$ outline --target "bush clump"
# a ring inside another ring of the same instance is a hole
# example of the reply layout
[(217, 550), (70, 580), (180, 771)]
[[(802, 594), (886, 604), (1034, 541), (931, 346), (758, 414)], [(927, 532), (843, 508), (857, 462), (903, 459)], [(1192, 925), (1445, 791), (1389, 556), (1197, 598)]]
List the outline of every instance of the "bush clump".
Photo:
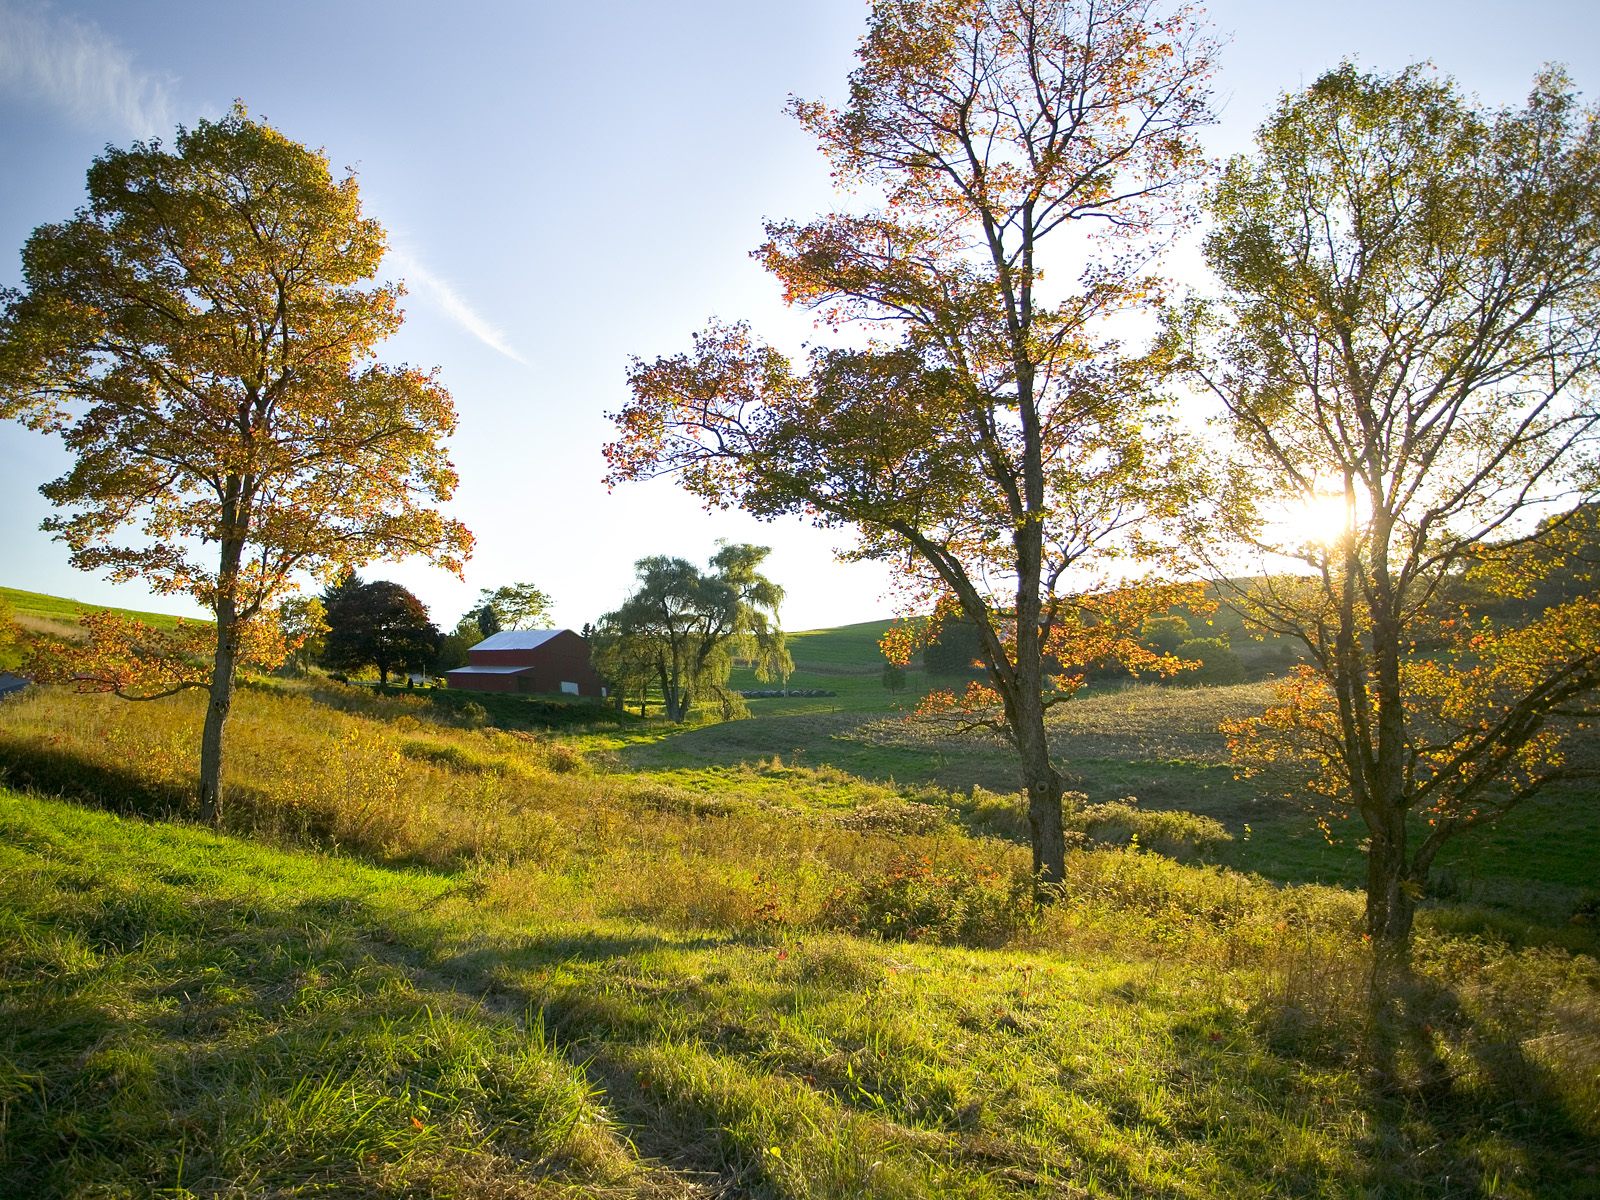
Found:
[(973, 851), (961, 849), (936, 857), (929, 853), (894, 854), (878, 872), (862, 875), (830, 896), (824, 917), (840, 927), (886, 939), (957, 944), (980, 947), (1001, 945), (1034, 923), (1036, 911), (1031, 900), (1031, 881), (1026, 873), (1008, 872)]
[(1133, 844), (1181, 860), (1205, 857), (1219, 846), (1234, 839), (1221, 823), (1209, 817), (1185, 811), (1141, 809), (1133, 796), (1119, 800), (1083, 806), (1068, 814), (1069, 827), (1082, 833), (1088, 840), (1102, 845), (1125, 846)]
[(951, 813), (946, 809), (922, 802), (892, 798), (881, 798), (867, 801), (834, 818), (840, 826), (851, 831), (906, 835), (918, 835), (935, 833), (949, 827)]
[(1176, 654), (1184, 660), (1197, 662), (1198, 666), (1173, 677), (1172, 682), (1182, 686), (1225, 686), (1243, 682), (1245, 677), (1243, 662), (1225, 637), (1208, 638), (1195, 638), (1184, 641), (1177, 649)]
[[(1083, 792), (1068, 792), (1063, 795), (1063, 822), (1068, 848), (1096, 845), (1122, 847), (1132, 845), (1185, 861), (1207, 858), (1216, 848), (1234, 839), (1227, 829), (1213, 818), (1185, 811), (1141, 808), (1135, 796), (1093, 804)], [(975, 785), (967, 796), (960, 798), (965, 826), (973, 834), (1015, 841), (1027, 839), (1026, 799), (1017, 793), (999, 794)]]
[(735, 810), (736, 805), (727, 799), (690, 790), (652, 779), (643, 779), (633, 784), (627, 794), (634, 802), (647, 809), (671, 816), (700, 818), (726, 816)]

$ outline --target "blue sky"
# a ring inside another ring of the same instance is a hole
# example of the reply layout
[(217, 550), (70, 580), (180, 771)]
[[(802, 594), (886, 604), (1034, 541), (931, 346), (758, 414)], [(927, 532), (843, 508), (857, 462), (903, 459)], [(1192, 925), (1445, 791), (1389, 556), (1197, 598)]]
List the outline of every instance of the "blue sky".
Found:
[[(791, 521), (763, 526), (736, 513), (708, 515), (665, 480), (605, 493), (600, 448), (611, 430), (604, 413), (622, 406), (627, 358), (675, 352), (710, 315), (748, 319), (769, 339), (794, 349), (813, 332), (808, 314), (784, 311), (776, 287), (748, 257), (764, 216), (803, 218), (835, 205), (823, 159), (782, 110), (788, 94), (840, 98), (868, 6), (861, 0), (561, 4), (290, 1), (265, 7), (191, 0), (49, 4), (0, 0), (0, 285), (19, 282), (18, 251), (34, 226), (67, 217), (83, 200), (84, 171), (100, 149), (223, 113), (234, 100), (359, 175), (366, 208), (391, 234), (387, 275), (408, 281), (408, 323), (384, 357), (439, 368), (462, 417), (451, 451), (464, 480), (451, 509), (479, 538), (464, 582), (420, 563), (374, 566), (365, 575), (403, 581), (449, 626), (482, 587), (531, 580), (555, 595), (559, 622), (577, 627), (623, 600), (636, 558), (662, 552), (704, 561), (718, 536), (774, 546), (769, 573), (789, 591), (784, 624), (795, 630), (887, 615), (892, 581), (879, 567), (833, 562), (838, 537)], [(1206, 137), (1216, 154), (1242, 150), (1279, 92), (1301, 86), (1346, 55), (1381, 71), (1429, 58), (1489, 104), (1515, 103), (1542, 62), (1563, 61), (1590, 100), (1600, 93), (1600, 7), (1591, 0), (1354, 2), (1314, 7), (1283, 0), (1217, 0), (1207, 11), (1225, 38), (1215, 90), (1222, 120)], [(49, 510), (36, 489), (66, 465), (51, 439), (0, 424), (0, 584), (108, 603), (179, 610), (183, 603), (74, 572), (38, 525)]]

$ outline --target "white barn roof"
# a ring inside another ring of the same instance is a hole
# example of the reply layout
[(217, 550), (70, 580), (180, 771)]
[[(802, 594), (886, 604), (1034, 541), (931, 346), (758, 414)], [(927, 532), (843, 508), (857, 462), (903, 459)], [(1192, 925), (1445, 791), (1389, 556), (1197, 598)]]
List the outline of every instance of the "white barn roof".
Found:
[(503, 630), (473, 645), (468, 651), (504, 651), (531, 650), (543, 644), (564, 631), (559, 629), (544, 629), (540, 630)]

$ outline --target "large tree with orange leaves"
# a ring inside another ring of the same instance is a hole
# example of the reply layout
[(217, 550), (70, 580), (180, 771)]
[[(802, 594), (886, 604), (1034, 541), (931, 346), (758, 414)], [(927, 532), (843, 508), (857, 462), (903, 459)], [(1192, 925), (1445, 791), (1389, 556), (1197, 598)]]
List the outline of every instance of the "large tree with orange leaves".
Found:
[(224, 732), (240, 660), (282, 657), (273, 610), (305, 573), (327, 576), (376, 558), (420, 554), (458, 570), (471, 536), (434, 507), (451, 495), (457, 479), (441, 445), (456, 423), (453, 404), (433, 373), (375, 362), (375, 346), (400, 325), (399, 286), (372, 283), (386, 246), (380, 226), (362, 215), (355, 178), (334, 179), (326, 159), (237, 109), (221, 120), (180, 130), (171, 149), (155, 141), (107, 151), (88, 170), (88, 205), (67, 221), (37, 228), (23, 250), (24, 287), (6, 294), (0, 322), (0, 413), (59, 433), (75, 459), (69, 472), (41, 489), (63, 512), (45, 524), (69, 547), (74, 565), (193, 597), (215, 616), (214, 630), (188, 628), (175, 644), (110, 621), (91, 627), (89, 645), (60, 668), (84, 686), (144, 699), (195, 686), (210, 690), (201, 744), (198, 798), (203, 819), (219, 817)]
[[(844, 108), (796, 100), (792, 112), (818, 139), (841, 183), (881, 194), (881, 209), (770, 225), (758, 256), (783, 283), (789, 302), (818, 308), (830, 323), (874, 330), (866, 349), (816, 349), (801, 369), (739, 325), (712, 324), (685, 354), (634, 364), (617, 440), (607, 448), (613, 482), (669, 472), (710, 503), (739, 505), (759, 515), (799, 514), (859, 531), (855, 555), (902, 563), (913, 606), (959, 611), (976, 624), (990, 686), (972, 693), (1019, 749), (1041, 897), (1063, 876), (1062, 780), (1051, 758), (1044, 711), (1074, 687), (1074, 667), (1111, 655), (1135, 666), (1175, 666), (1138, 645), (1140, 624), (1177, 598), (1172, 588), (1127, 582), (1141, 561), (1161, 557), (1156, 528), (1177, 506), (1183, 473), (1175, 440), (1162, 423), (1161, 357), (1127, 351), (1111, 328), (1117, 318), (1146, 309), (1159, 290), (1150, 266), (1156, 247), (1186, 216), (1185, 188), (1203, 169), (1194, 130), (1209, 119), (1205, 87), (1210, 49), (1188, 9), (1164, 10), (1147, 0), (882, 0), (873, 7)], [(1046, 261), (1076, 283), (1052, 289), (1042, 283)]]

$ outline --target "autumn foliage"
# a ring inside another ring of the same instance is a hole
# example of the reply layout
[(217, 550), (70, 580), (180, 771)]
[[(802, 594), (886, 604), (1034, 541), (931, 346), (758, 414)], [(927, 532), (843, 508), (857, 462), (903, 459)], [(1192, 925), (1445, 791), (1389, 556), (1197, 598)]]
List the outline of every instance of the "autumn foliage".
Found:
[[(1068, 695), (1080, 667), (1107, 656), (1161, 669), (1136, 642), (1143, 621), (1188, 595), (1160, 581), (1178, 565), (1167, 529), (1183, 505), (1191, 453), (1166, 416), (1163, 385), (1173, 363), (1161, 350), (1125, 346), (1117, 322), (1154, 304), (1163, 291), (1152, 261), (1168, 235), (1191, 216), (1185, 193), (1206, 169), (1194, 132), (1206, 121), (1210, 48), (1193, 12), (1126, 0), (1086, 5), (1056, 0), (955, 0), (937, 4), (886, 2), (873, 6), (845, 107), (797, 99), (791, 111), (820, 144), (843, 188), (884, 197), (880, 208), (768, 223), (755, 256), (779, 280), (788, 303), (807, 306), (855, 341), (812, 349), (802, 363), (759, 341), (745, 324), (712, 321), (684, 352), (631, 366), (631, 403), (615, 415), (618, 436), (607, 449), (612, 483), (669, 473), (710, 505), (736, 505), (762, 517), (793, 515), (856, 533), (849, 556), (889, 561), (901, 571), (907, 612), (959, 611), (977, 628), (987, 682), (967, 696), (1018, 748), (1042, 899), (1062, 877), (1061, 777), (1051, 762), (1043, 710)], [(1084, 264), (1063, 286), (1045, 285), (1046, 266)]]
[(1415, 909), (1438, 851), (1451, 836), (1493, 822), (1550, 784), (1596, 774), (1579, 756), (1600, 692), (1600, 613), (1592, 590), (1544, 587), (1592, 544), (1599, 417), (1593, 386), (1600, 366), (1600, 111), (1580, 108), (1567, 80), (1555, 71), (1537, 77), (1525, 107), (1485, 112), (1425, 67), (1380, 77), (1344, 64), (1284, 101), (1258, 134), (1256, 153), (1230, 162), (1211, 204), (1217, 222), (1206, 249), (1224, 290), (1216, 305), (1186, 314), (1193, 374), (1223, 405), (1233, 437), (1228, 487), (1205, 534), (1224, 533), (1261, 554), (1261, 569), (1229, 586), (1232, 603), (1254, 624), (1302, 643), (1309, 663), (1283, 684), (1273, 710), (1227, 730), (1244, 769), (1282, 775), (1289, 794), (1317, 799), (1324, 813), (1359, 819), (1367, 858), (1367, 931), (1392, 962), (1405, 962)]
[[(211, 686), (211, 654), (215, 646), (215, 631), (208, 624), (179, 620), (172, 629), (159, 628), (111, 609), (86, 613), (80, 619), (82, 638), (38, 638), (30, 648), (27, 671), (38, 682), (65, 683), (84, 693), (107, 692), (126, 699), (158, 699), (187, 689)], [(256, 623), (247, 630), (248, 644), (241, 642), (241, 661), (270, 668), (281, 662), (290, 649), (267, 623)]]
[(45, 524), (69, 548), (74, 566), (193, 598), (215, 617), (208, 634), (192, 628), (165, 640), (114, 617), (96, 618), (80, 651), (58, 646), (48, 670), (133, 698), (203, 682), (211, 692), (201, 754), (200, 808), (208, 818), (216, 813), (224, 726), (238, 665), (282, 656), (276, 609), (308, 575), (327, 577), (375, 558), (420, 554), (459, 571), (471, 535), (435, 507), (451, 495), (457, 478), (441, 442), (455, 428), (454, 406), (435, 373), (377, 361), (376, 345), (400, 326), (399, 285), (373, 282), (386, 247), (381, 227), (362, 213), (355, 178), (334, 179), (326, 159), (236, 108), (226, 118), (179, 131), (171, 150), (155, 141), (109, 150), (89, 168), (89, 204), (66, 222), (37, 228), (23, 250), (24, 288), (7, 294), (0, 318), (0, 414), (59, 434), (73, 461), (67, 472), (41, 489), (60, 511)]

